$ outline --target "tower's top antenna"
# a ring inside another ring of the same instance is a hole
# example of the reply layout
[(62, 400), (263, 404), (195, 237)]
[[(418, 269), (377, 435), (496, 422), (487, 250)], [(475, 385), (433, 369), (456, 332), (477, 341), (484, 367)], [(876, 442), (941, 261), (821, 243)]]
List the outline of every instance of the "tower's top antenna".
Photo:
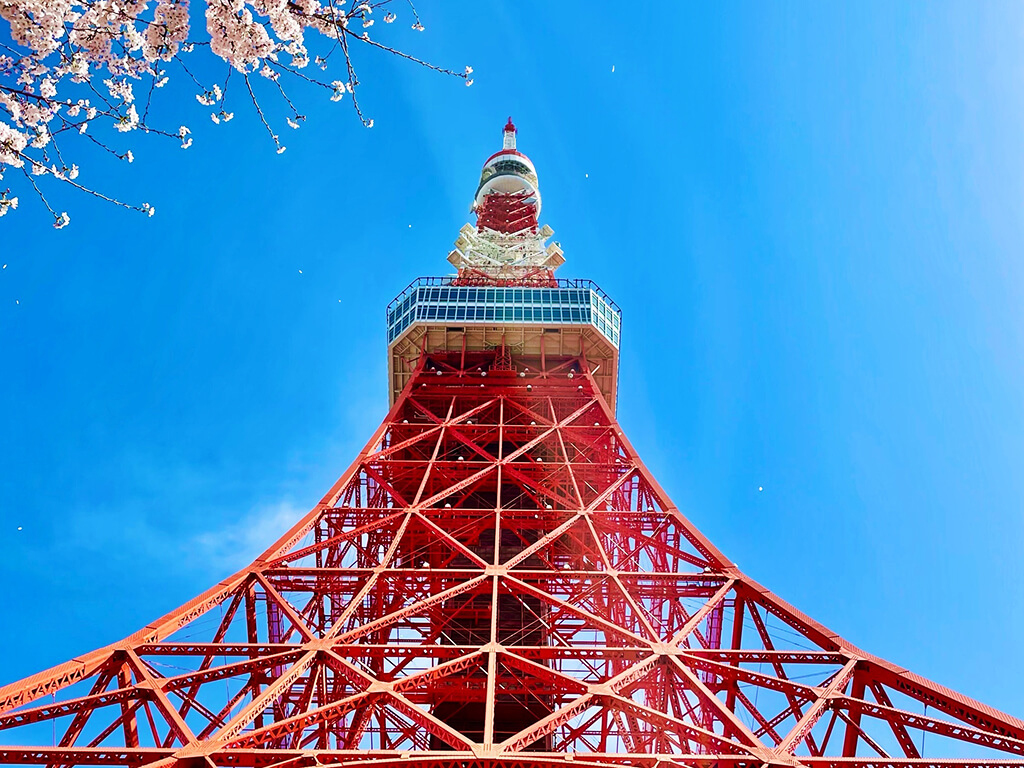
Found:
[(510, 115), (504, 129), (504, 149), (510, 149), (514, 150), (516, 147), (516, 129), (511, 117)]
[(549, 226), (538, 226), (541, 201), (536, 170), (531, 160), (516, 148), (517, 130), (510, 116), (503, 130), (503, 148), (485, 161), (472, 207), (477, 216), (476, 226), (464, 225), (448, 261), (458, 269), (460, 281), (497, 281), (501, 284), (554, 285), (553, 271), (565, 261), (558, 243), (547, 243), (553, 232)]
[(503, 148), (488, 158), (483, 167), (473, 207), (478, 216), (478, 229), (489, 229), (508, 234), (529, 230), (535, 232), (541, 203), (536, 170), (531, 160), (516, 149), (517, 130), (510, 116), (503, 130)]

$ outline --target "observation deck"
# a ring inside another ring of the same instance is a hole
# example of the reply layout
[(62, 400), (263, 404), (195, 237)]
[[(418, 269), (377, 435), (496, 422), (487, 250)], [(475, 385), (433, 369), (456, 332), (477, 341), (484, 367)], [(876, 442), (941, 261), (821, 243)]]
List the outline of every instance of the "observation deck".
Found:
[(622, 311), (603, 290), (590, 280), (554, 279), (544, 287), (522, 286), (460, 285), (458, 276), (418, 278), (402, 291), (387, 307), (387, 333), (389, 353), (389, 380), (390, 404), (394, 402), (412, 375), (421, 352), (448, 352), (498, 350), (503, 344), (514, 358), (536, 358), (577, 356), (585, 358), (605, 399), (614, 411), (615, 406)]

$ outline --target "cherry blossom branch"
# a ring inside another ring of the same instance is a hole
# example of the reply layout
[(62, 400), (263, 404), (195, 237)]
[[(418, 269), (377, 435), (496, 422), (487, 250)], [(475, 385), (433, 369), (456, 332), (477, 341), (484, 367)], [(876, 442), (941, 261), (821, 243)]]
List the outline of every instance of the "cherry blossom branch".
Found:
[[(191, 145), (190, 131), (184, 124), (175, 133), (149, 124), (150, 108), (170, 76), (166, 64), (175, 60), (200, 92), (195, 97), (201, 105), (219, 108), (210, 115), (214, 122), (225, 122), (234, 116), (225, 109), (232, 69), (241, 74), (257, 117), (274, 141), (279, 154), (285, 149), (273, 127), (275, 118), (261, 100), (253, 75), (271, 80), (289, 126), (296, 129), (305, 118), (289, 96), (281, 76), (286, 75), (329, 89), (331, 100), (338, 101), (348, 92), (358, 119), (370, 128), (374, 121), (366, 117), (355, 94), (359, 81), (348, 37), (442, 74), (469, 80), (470, 68), (461, 73), (426, 61), (370, 37), (375, 12), (393, 1), (359, 2), (346, 11), (338, 0), (0, 0), (0, 181), (8, 168), (19, 168), (60, 229), (70, 221), (66, 213), (56, 214), (36, 180), (47, 175), (116, 206), (153, 214), (150, 204), (132, 205), (73, 181), (79, 169), (65, 160), (65, 150), (84, 140), (121, 159), (133, 162), (132, 149), (116, 149), (97, 127), (112, 128), (127, 141), (143, 133), (179, 140), (184, 149)], [(325, 70), (334, 51), (341, 50), (346, 80), (325, 81), (302, 71), (311, 61), (305, 35), (313, 31), (333, 41), (326, 54), (313, 57), (318, 67)], [(212, 53), (227, 63), (223, 86), (204, 85), (182, 58), (198, 48)], [(189, 40), (189, 2), (199, 2), (205, 14), (209, 40)], [(0, 217), (17, 207), (17, 199), (8, 189), (0, 193)], [(407, 0), (417, 30), (424, 29), (414, 5)], [(136, 101), (136, 88), (145, 87), (144, 105)], [(393, 23), (397, 15), (389, 10), (382, 19)], [(361, 23), (361, 34), (350, 27)]]
[(443, 74), (467, 80), (467, 84), (473, 83), (468, 78), (473, 71), (471, 67), (467, 67), (463, 72), (459, 72), (438, 66), (417, 58), (411, 55), (394, 48), (387, 46), (362, 35), (358, 35), (347, 29), (345, 31), (363, 43), (382, 50), (401, 58), (433, 71)]

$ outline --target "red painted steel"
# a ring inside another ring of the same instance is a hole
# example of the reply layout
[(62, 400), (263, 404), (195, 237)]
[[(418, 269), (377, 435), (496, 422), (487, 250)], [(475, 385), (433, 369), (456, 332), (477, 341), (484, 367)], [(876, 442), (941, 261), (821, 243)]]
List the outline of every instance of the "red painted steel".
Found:
[(530, 191), (512, 193), (491, 192), (485, 196), (482, 202), (477, 208), (478, 230), (491, 230), (507, 234), (519, 234), (527, 231), (536, 232), (538, 227), (538, 209), (534, 192)]
[(1024, 765), (1024, 723), (859, 650), (746, 577), (674, 507), (632, 448), (597, 390), (584, 358), (522, 359), (503, 349), (495, 353), (423, 354), (413, 379), (362, 452), (317, 506), (251, 565), (121, 642), (0, 689), (0, 743), (0, 764), (48, 765), (310, 766), (460, 768), (626, 767), (805, 765), (811, 768), (951, 768)]
[(537, 267), (524, 269), (521, 274), (508, 278), (497, 278), (481, 270), (470, 267), (459, 268), (458, 276), (450, 280), (450, 285), (457, 286), (508, 287), (545, 287), (558, 288), (559, 284), (551, 269), (544, 267)]

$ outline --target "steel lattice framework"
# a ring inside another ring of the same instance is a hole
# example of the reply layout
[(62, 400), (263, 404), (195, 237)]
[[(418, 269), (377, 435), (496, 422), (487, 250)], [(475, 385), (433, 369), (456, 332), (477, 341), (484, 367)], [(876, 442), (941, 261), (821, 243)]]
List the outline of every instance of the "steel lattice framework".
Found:
[(317, 506), (250, 566), (119, 643), (0, 689), (0, 743), (27, 745), (0, 747), (0, 763), (45, 765), (412, 766), (419, 768), (528, 768), (572, 764), (599, 767), (806, 765), (812, 768), (1024, 766), (1024, 723), (861, 651), (743, 575), (674, 507), (629, 444), (598, 390), (584, 357), (525, 359), (501, 352), (423, 354), (408, 385), (364, 450)]

